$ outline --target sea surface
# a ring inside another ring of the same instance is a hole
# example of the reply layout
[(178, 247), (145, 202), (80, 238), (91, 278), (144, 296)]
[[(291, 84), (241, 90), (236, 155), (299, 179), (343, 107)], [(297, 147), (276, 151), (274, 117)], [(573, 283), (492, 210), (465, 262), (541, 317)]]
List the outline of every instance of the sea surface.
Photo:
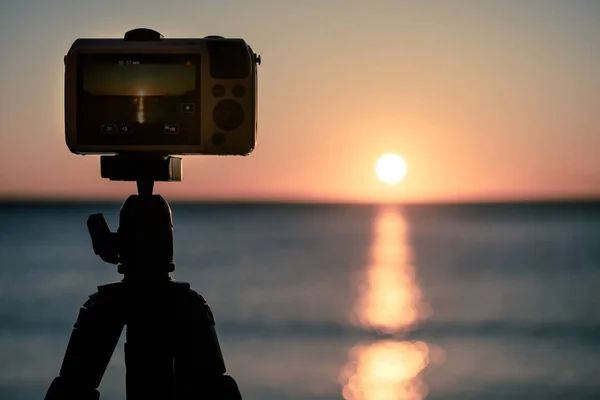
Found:
[[(600, 204), (568, 204), (452, 205), (406, 206), (256, 204), (172, 204), (175, 227), (175, 279), (187, 281), (208, 300), (215, 315), (218, 332), (229, 373), (237, 380), (245, 399), (265, 400), (328, 399), (367, 400), (470, 399), (600, 399)], [(120, 279), (115, 266), (104, 263), (93, 253), (86, 226), (87, 215), (103, 211), (115, 230), (120, 204), (13, 204), (0, 204), (0, 400), (41, 400), (53, 378), (57, 375), (73, 324), (81, 305), (98, 285)], [(124, 366), (122, 338), (100, 386), (101, 399), (124, 399)]]

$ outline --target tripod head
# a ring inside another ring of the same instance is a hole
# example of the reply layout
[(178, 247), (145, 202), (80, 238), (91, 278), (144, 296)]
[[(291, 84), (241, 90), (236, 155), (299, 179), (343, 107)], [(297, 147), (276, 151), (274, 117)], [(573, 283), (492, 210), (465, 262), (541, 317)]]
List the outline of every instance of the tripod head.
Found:
[[(166, 154), (139, 153), (122, 153), (112, 156), (101, 156), (101, 177), (116, 181), (133, 181), (137, 183), (138, 194), (130, 196), (122, 205), (117, 232), (111, 232), (107, 222), (102, 214), (94, 214), (89, 217), (87, 223), (95, 253), (100, 256), (103, 261), (118, 265), (118, 272), (125, 275), (125, 279), (163, 277), (174, 270), (173, 253), (173, 227), (171, 210), (166, 200), (161, 196), (152, 194), (155, 181), (182, 181), (182, 169), (181, 158), (171, 156)], [(141, 28), (128, 31), (123, 39), (127, 42), (159, 42), (164, 38), (160, 33), (150, 29)]]
[(137, 183), (138, 194), (130, 196), (123, 204), (120, 213), (118, 232), (111, 232), (105, 217), (101, 214), (93, 214), (89, 216), (87, 223), (94, 251), (103, 261), (118, 265), (118, 272), (125, 275), (125, 279), (142, 279), (163, 278), (174, 271), (173, 250), (173, 224), (170, 206), (163, 197), (152, 193), (155, 181), (181, 181), (181, 158), (158, 155), (122, 155), (101, 157), (101, 176), (110, 180), (133, 181)]

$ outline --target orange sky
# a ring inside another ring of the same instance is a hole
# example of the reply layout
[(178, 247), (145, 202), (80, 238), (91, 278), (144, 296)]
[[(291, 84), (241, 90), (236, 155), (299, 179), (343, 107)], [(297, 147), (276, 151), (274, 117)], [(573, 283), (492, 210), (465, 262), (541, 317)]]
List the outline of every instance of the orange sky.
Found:
[[(201, 37), (212, 33), (245, 38), (264, 59), (259, 71), (259, 145), (250, 157), (185, 157), (183, 183), (158, 183), (158, 190), (170, 199), (233, 199), (343, 201), (427, 201), (590, 196), (600, 196), (600, 112), (600, 3), (579, 1), (456, 1), (434, 2), (372, 1), (320, 2), (224, 1), (204, 4), (194, 1), (152, 2), (107, 0), (102, 2), (66, 0), (44, 1), (22, 0), (0, 5), (0, 48), (2, 55), (0, 81), (0, 197), (123, 198), (136, 189), (132, 183), (108, 182), (100, 178), (98, 157), (71, 155), (64, 143), (63, 96), (63, 56), (77, 37), (119, 37), (132, 27), (152, 27), (168, 37)], [(409, 172), (402, 184), (388, 186), (377, 179), (374, 168), (378, 157), (391, 151), (404, 156)]]

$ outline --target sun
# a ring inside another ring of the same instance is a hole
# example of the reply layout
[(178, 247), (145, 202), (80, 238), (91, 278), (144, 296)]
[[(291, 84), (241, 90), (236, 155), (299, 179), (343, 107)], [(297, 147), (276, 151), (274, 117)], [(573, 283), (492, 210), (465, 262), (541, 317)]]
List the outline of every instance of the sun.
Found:
[(376, 166), (376, 173), (380, 180), (386, 183), (391, 184), (397, 183), (401, 181), (405, 178), (407, 171), (407, 167), (405, 161), (398, 154), (385, 154), (378, 159)]

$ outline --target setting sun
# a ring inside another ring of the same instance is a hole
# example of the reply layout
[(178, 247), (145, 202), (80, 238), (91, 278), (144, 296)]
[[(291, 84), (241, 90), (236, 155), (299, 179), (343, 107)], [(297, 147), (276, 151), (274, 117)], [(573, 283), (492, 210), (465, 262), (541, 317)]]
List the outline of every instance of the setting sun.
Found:
[(381, 181), (392, 184), (393, 183), (397, 183), (401, 181), (405, 178), (407, 171), (407, 167), (405, 162), (398, 154), (385, 154), (377, 160), (376, 171), (377, 175)]

